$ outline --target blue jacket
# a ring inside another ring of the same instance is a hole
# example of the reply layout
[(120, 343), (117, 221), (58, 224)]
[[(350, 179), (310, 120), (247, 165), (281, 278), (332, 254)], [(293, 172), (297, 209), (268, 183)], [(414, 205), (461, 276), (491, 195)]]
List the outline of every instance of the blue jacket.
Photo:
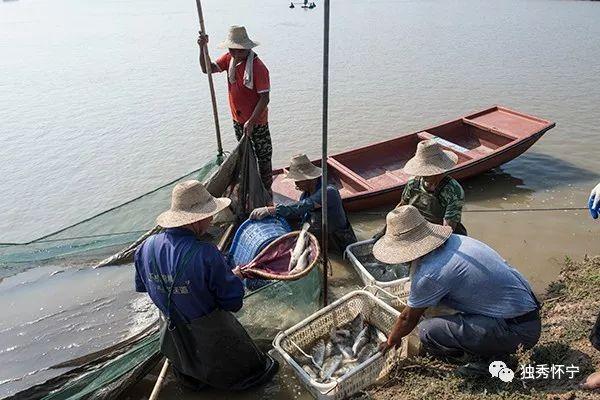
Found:
[[(161, 285), (161, 277), (169, 290), (176, 275), (176, 280), (171, 301), (177, 311), (190, 321), (208, 314), (218, 308), (236, 313), (242, 306), (244, 293), (242, 281), (231, 272), (231, 266), (227, 264), (221, 252), (212, 244), (199, 241), (192, 232), (184, 228), (171, 228), (149, 238), (136, 251), (134, 259), (136, 271), (135, 280), (136, 292), (147, 292), (155, 304), (165, 315), (169, 315), (167, 308), (167, 294)], [(153, 258), (158, 265), (154, 267)], [(181, 269), (178, 274), (175, 269)]]
[[(306, 192), (302, 193), (299, 201), (289, 204), (281, 204), (276, 206), (276, 214), (287, 219), (291, 218), (298, 219), (302, 222), (307, 222), (310, 218), (310, 213), (315, 212), (320, 209), (322, 192), (322, 183), (320, 178), (317, 185), (317, 190), (311, 195)], [(333, 232), (347, 227), (347, 217), (345, 212), (340, 194), (336, 187), (332, 185), (327, 185), (327, 209), (329, 230)]]

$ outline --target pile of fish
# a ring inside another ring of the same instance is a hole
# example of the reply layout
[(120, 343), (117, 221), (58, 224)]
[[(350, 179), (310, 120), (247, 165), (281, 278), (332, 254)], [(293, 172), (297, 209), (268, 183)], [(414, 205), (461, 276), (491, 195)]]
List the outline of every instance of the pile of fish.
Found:
[(378, 261), (372, 253), (372, 244), (367, 244), (353, 248), (352, 252), (357, 259), (368, 272), (372, 275), (374, 279), (380, 282), (388, 282), (404, 278), (409, 276), (409, 271), (410, 263), (393, 264), (386, 264)]
[(302, 271), (309, 265), (310, 255), (310, 241), (307, 232), (310, 225), (307, 223), (305, 223), (302, 228), (301, 232), (299, 234), (294, 248), (291, 252), (290, 260), (288, 268), (288, 274), (293, 275), (298, 273)]
[(326, 383), (336, 378), (340, 378), (351, 373), (372, 356), (379, 351), (379, 345), (387, 340), (386, 335), (374, 326), (369, 324), (360, 313), (355, 319), (340, 328), (333, 328), (328, 337), (319, 339), (309, 351), (300, 351), (304, 354), (297, 355), (294, 359), (311, 378), (321, 383)]
[(407, 277), (408, 275), (408, 267), (404, 264), (384, 264), (376, 262), (368, 262), (363, 264), (363, 265), (368, 272), (372, 275), (374, 279), (380, 282), (389, 282)]

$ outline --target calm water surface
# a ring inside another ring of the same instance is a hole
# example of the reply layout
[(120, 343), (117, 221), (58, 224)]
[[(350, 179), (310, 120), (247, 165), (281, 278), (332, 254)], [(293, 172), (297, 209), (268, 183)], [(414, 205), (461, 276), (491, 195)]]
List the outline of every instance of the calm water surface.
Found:
[[(118, 204), (197, 168), (216, 153), (210, 101), (205, 77), (199, 73), (196, 12), (193, 1), (132, 1), (23, 0), (0, 3), (0, 210), (0, 242), (23, 241), (38, 237)], [(501, 104), (557, 122), (556, 126), (523, 156), (490, 173), (465, 182), (468, 210), (584, 207), (589, 190), (599, 178), (600, 161), (596, 150), (599, 133), (600, 76), (598, 68), (600, 57), (600, 3), (557, 1), (367, 1), (349, 0), (332, 5), (330, 104), (330, 150), (339, 151), (420, 129), (493, 104)], [(204, 0), (204, 6), (212, 57), (220, 54), (216, 46), (231, 24), (245, 24), (254, 38), (263, 44), (256, 50), (270, 68), (272, 88), (270, 123), (274, 146), (274, 165), (281, 166), (296, 152), (319, 156), (321, 101), (322, 3), (314, 10), (288, 9), (286, 1)], [(464, 219), (471, 235), (488, 242), (530, 278), (539, 292), (554, 278), (566, 254), (580, 259), (586, 253), (597, 253), (599, 228), (583, 211), (465, 213)], [(46, 292), (27, 282), (39, 280), (36, 271), (4, 283), (2, 305), (20, 295), (30, 300), (20, 310), (2, 311), (3, 329), (20, 326), (46, 315), (36, 307)], [(99, 306), (116, 315), (97, 323), (116, 329), (115, 339), (134, 329), (122, 322), (127, 305), (117, 290), (106, 304), (93, 285), (88, 294), (77, 291), (72, 296), (92, 311)], [(225, 76), (215, 76), (225, 148), (235, 145), (226, 100)], [(298, 397), (298, 385), (287, 381), (285, 370), (276, 383), (247, 397)], [(351, 216), (359, 235), (366, 237), (382, 223), (382, 217), (365, 213)], [(112, 290), (126, 284), (127, 276), (117, 271), (106, 272)], [(22, 351), (24, 342), (0, 343), (5, 355)], [(80, 274), (71, 278), (83, 286), (92, 285), (92, 275)], [(21, 282), (39, 299), (15, 293)], [(54, 347), (67, 349), (75, 335), (67, 335)], [(14, 370), (33, 371), (36, 358), (29, 358), (29, 365), (14, 366)], [(64, 274), (56, 284), (68, 291), (69, 274)], [(352, 281), (351, 274), (340, 267), (339, 278)], [(147, 395), (149, 381), (137, 391)], [(35, 331), (42, 334), (48, 325), (39, 325)]]

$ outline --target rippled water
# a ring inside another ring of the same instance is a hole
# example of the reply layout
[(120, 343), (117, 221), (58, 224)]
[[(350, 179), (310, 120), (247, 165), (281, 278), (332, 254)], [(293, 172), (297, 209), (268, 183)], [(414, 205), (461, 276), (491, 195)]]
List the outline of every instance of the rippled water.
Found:
[[(330, 150), (339, 151), (423, 128), (493, 104), (501, 104), (557, 122), (556, 126), (523, 156), (490, 173), (465, 182), (468, 210), (463, 217), (470, 234), (492, 245), (530, 278), (539, 292), (556, 275), (563, 257), (597, 253), (599, 228), (584, 211), (498, 212), (494, 210), (585, 206), (588, 191), (599, 178), (596, 140), (599, 136), (600, 75), (597, 66), (600, 55), (600, 3), (566, 1), (345, 1), (332, 4), (330, 103)], [(203, 164), (216, 151), (207, 83), (198, 70), (196, 38), (197, 25), (194, 1), (132, 1), (21, 0), (0, 3), (0, 88), (0, 242), (29, 240), (80, 220), (154, 188)], [(89, 271), (74, 268), (55, 275), (50, 265), (5, 278), (0, 287), (0, 330), (11, 335), (0, 335), (0, 382), (77, 355), (81, 345), (99, 348), (130, 333), (137, 297), (124, 285), (130, 285), (130, 270), (109, 269), (101, 282)], [(256, 50), (270, 68), (272, 85), (270, 116), (275, 165), (284, 165), (291, 155), (302, 151), (318, 157), (320, 139), (322, 3), (314, 10), (288, 9), (286, 1), (204, 0), (205, 18), (211, 38), (211, 55), (219, 55), (215, 46), (231, 24), (245, 24), (261, 46)], [(224, 76), (215, 77), (225, 147), (231, 149), (234, 143), (226, 101)], [(249, 397), (298, 397), (299, 387), (283, 374), (276, 383)], [(383, 221), (383, 216), (363, 213), (351, 217), (360, 236), (369, 236)], [(357, 284), (354, 275), (340, 266), (336, 277), (344, 289)], [(155, 215), (149, 215), (140, 228), (150, 226)], [(24, 331), (32, 334), (26, 343), (18, 338)], [(137, 390), (147, 396), (149, 382)], [(178, 393), (176, 387), (168, 386), (165, 393)], [(121, 223), (106, 219), (103, 224)], [(119, 332), (103, 337), (108, 330)]]
[(0, 302), (2, 306), (0, 327), (0, 397), (42, 382), (67, 370), (65, 369), (48, 369), (57, 364), (104, 349), (125, 338), (134, 335), (157, 320), (158, 312), (146, 296), (134, 293), (131, 282), (133, 274), (131, 266), (112, 267), (96, 270), (88, 268), (67, 267), (63, 266), (48, 265), (33, 269), (3, 280), (0, 285)]
[[(207, 157), (216, 153), (207, 83), (198, 70), (196, 37), (197, 25), (194, 1), (127, 1), (21, 0), (0, 4), (0, 100), (0, 167), (1, 241), (26, 240), (62, 227), (151, 189), (198, 166)], [(528, 193), (513, 200), (541, 202), (549, 177), (553, 188), (568, 191), (555, 197), (554, 204), (563, 204), (572, 192), (581, 203), (584, 192), (597, 177), (598, 162), (591, 152), (598, 134), (597, 106), (600, 96), (600, 77), (595, 67), (600, 56), (600, 6), (591, 2), (540, 1), (490, 2), (366, 1), (350, 0), (332, 5), (330, 146), (334, 152), (422, 128), (498, 102), (558, 122), (556, 127), (523, 158), (508, 165), (503, 171), (521, 180)], [(218, 56), (216, 46), (232, 23), (243, 23), (261, 44), (257, 51), (271, 70), (272, 92), (270, 120), (275, 149), (274, 163), (281, 166), (297, 151), (319, 155), (322, 6), (310, 11), (288, 8), (283, 0), (229, 1), (204, 0), (205, 20), (212, 38), (211, 55)], [(234, 141), (227, 108), (224, 76), (217, 76), (216, 83), (225, 146), (230, 149)]]

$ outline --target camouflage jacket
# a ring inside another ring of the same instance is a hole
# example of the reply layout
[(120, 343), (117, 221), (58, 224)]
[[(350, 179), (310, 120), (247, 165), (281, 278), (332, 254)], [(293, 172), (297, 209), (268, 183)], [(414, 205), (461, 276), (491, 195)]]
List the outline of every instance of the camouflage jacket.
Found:
[[(449, 221), (457, 222), (461, 222), (462, 209), (464, 205), (465, 198), (464, 191), (460, 184), (454, 178), (448, 178), (447, 182), (439, 191), (437, 198), (440, 205), (443, 210), (443, 214), (442, 218)], [(423, 185), (423, 181), (421, 177), (416, 177), (409, 180), (404, 189), (402, 196), (401, 204), (411, 204), (410, 201), (414, 196), (420, 193), (426, 193), (433, 194), (425, 189)]]

